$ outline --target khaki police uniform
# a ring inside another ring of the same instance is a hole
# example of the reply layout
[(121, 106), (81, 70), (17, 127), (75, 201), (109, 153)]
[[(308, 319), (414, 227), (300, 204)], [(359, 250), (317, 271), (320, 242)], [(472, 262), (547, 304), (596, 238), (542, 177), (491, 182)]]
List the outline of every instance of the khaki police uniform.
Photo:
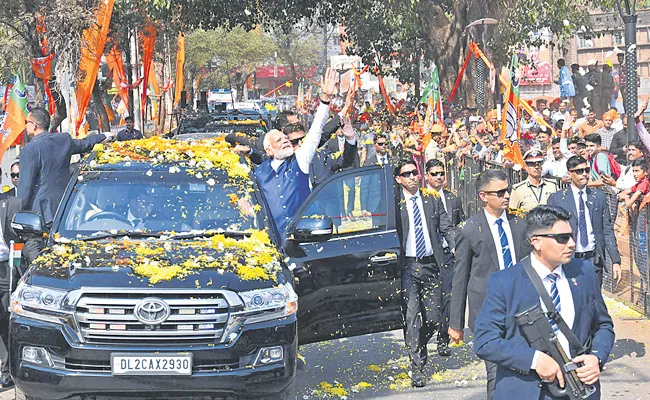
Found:
[(558, 190), (558, 186), (554, 180), (542, 178), (539, 186), (536, 186), (528, 179), (513, 186), (510, 199), (510, 207), (521, 209), (525, 211), (529, 211), (541, 204), (546, 204), (549, 197)]

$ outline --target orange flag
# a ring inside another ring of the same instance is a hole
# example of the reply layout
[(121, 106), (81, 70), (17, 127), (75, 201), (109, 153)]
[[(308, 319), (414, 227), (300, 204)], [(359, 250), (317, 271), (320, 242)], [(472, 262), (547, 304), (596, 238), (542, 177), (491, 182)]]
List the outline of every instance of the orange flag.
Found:
[(142, 120), (145, 121), (145, 116), (147, 95), (149, 84), (149, 77), (153, 60), (154, 50), (157, 32), (156, 28), (152, 25), (148, 24), (143, 31), (140, 32), (140, 38), (142, 49), (142, 59), (144, 75), (143, 80), (144, 81), (141, 97)]
[(380, 91), (385, 102), (387, 107), (391, 114), (395, 114), (395, 109), (392, 103), (391, 102), (385, 87), (384, 83), (383, 78), (378, 67), (375, 67), (375, 71), (378, 78)]
[(174, 101), (173, 106), (177, 107), (181, 99), (181, 93), (184, 87), (184, 70), (183, 72), (185, 61), (185, 39), (183, 33), (179, 33), (177, 44), (177, 50), (176, 73), (176, 81)]
[(1, 140), (0, 147), (0, 160), (6, 150), (13, 145), (25, 129), (26, 125), (28, 94), (27, 89), (18, 76), (16, 76), (16, 80), (11, 90), (7, 100), (6, 113), (0, 127), (0, 136)]
[(161, 90), (159, 86), (156, 74), (155, 67), (154, 63), (151, 63), (149, 75), (149, 87), (153, 93), (152, 100), (153, 110), (153, 114), (152, 118), (157, 125), (159, 122), (158, 114), (159, 110), (159, 100), (161, 96)]
[(84, 118), (92, 93), (96, 80), (103, 52), (110, 26), (114, 2), (114, 0), (102, 0), (95, 11), (94, 23), (87, 29), (83, 32), (82, 37), (81, 56), (79, 66), (76, 92), (77, 100), (77, 114), (75, 126), (75, 132), (79, 129)]
[(113, 47), (106, 57), (107, 64), (112, 74), (113, 80), (118, 91), (120, 98), (128, 110), (129, 103), (128, 86), (121, 52), (115, 47)]

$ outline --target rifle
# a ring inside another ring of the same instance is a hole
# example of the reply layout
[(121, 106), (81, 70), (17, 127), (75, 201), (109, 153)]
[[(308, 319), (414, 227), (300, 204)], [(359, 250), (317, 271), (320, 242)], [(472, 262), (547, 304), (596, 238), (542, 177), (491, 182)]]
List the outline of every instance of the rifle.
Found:
[(559, 398), (567, 398), (571, 400), (583, 400), (587, 398), (597, 390), (593, 385), (586, 385), (579, 379), (575, 370), (583, 365), (582, 363), (576, 364), (572, 362), (571, 358), (567, 356), (556, 335), (548, 321), (546, 315), (539, 305), (533, 307), (514, 316), (517, 324), (521, 329), (524, 337), (532, 348), (545, 353), (552, 357), (560, 366), (564, 376), (565, 385), (562, 389), (556, 380), (552, 382), (542, 381), (547, 387), (552, 396)]

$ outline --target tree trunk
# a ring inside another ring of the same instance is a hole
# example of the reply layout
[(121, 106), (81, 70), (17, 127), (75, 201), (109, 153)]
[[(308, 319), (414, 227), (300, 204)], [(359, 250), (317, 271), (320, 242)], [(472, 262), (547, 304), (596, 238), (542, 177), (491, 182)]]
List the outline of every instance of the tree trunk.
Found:
[(104, 92), (99, 83), (100, 82), (96, 82), (93, 90), (92, 95), (94, 103), (94, 108), (97, 115), (101, 124), (101, 131), (110, 131), (110, 124), (108, 116), (103, 102)]

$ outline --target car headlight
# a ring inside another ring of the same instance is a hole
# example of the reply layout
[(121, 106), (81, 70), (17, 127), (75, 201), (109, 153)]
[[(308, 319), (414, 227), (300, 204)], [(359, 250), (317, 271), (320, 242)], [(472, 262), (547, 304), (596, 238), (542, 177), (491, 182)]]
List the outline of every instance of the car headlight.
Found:
[(69, 296), (70, 292), (63, 290), (37, 286), (30, 285), (21, 281), (15, 291), (11, 296), (11, 311), (16, 314), (39, 320), (58, 323), (70, 316), (74, 310), (74, 304), (73, 299)]
[(255, 323), (285, 317), (297, 313), (297, 295), (290, 284), (284, 284), (273, 288), (250, 291), (239, 293), (245, 304), (244, 314), (246, 315), (246, 323)]

